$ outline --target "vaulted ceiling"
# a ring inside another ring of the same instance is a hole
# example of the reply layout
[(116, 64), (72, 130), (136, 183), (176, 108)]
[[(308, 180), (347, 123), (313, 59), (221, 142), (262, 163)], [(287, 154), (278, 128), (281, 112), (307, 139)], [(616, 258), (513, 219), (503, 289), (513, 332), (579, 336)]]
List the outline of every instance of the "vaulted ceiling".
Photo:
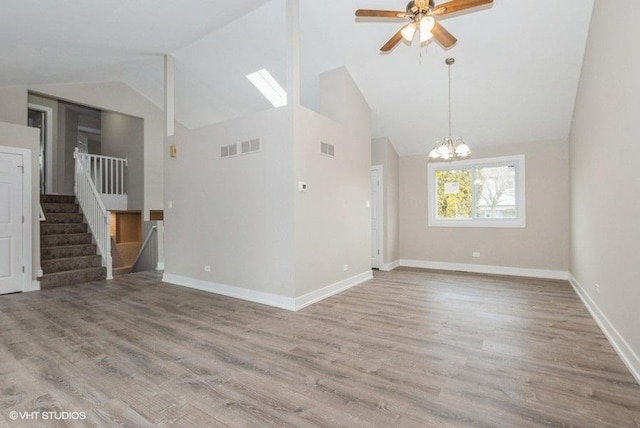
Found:
[[(389, 54), (379, 54), (379, 48), (403, 23), (355, 20), (354, 11), (359, 8), (404, 10), (405, 0), (331, 0), (322, 2), (301, 0), (300, 35), (303, 104), (315, 109), (318, 105), (318, 74), (345, 65), (363, 93), (373, 112), (372, 135), (389, 137), (401, 155), (425, 153), (447, 133), (447, 68), (443, 61), (450, 56), (457, 58), (453, 70), (453, 134), (463, 136), (470, 145), (490, 145), (548, 140), (568, 137), (593, 0), (495, 0), (493, 5), (444, 19), (440, 22), (460, 40), (449, 51), (432, 42), (426, 48), (402, 43)], [(285, 0), (188, 0), (174, 1), (136, 0), (6, 0), (0, 3), (3, 24), (0, 28), (0, 86), (13, 85), (122, 80), (161, 107), (162, 103), (162, 54), (174, 54), (177, 65), (177, 118), (188, 127), (196, 127), (270, 107), (245, 80), (245, 74), (265, 67), (285, 86), (287, 77)]]

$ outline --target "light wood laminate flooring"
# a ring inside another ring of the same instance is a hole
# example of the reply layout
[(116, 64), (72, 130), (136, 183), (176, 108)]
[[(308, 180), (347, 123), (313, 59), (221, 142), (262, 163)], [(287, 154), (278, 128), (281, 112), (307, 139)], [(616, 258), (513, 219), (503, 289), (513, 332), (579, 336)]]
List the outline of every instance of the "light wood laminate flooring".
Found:
[[(568, 283), (562, 282), (407, 269), (376, 273), (374, 279), (295, 313), (162, 283), (156, 272), (121, 276), (116, 279), (30, 293), (0, 296), (0, 426), (57, 426), (312, 427), (446, 427), (450, 426), (495, 427), (570, 426), (585, 427), (640, 427), (640, 386), (636, 383)], [(86, 412), (85, 421), (11, 421), (11, 411)]]

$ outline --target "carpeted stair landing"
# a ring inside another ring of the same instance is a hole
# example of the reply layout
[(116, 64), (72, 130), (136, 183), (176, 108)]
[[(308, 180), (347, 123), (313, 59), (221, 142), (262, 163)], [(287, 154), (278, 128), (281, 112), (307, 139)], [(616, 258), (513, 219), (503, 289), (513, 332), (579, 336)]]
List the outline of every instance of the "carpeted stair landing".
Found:
[(40, 285), (42, 289), (106, 279), (106, 269), (101, 264), (101, 258), (97, 253), (96, 245), (92, 243), (92, 237), (73, 195), (41, 195), (41, 204), (47, 220), (40, 225), (41, 265), (44, 275), (40, 280)]

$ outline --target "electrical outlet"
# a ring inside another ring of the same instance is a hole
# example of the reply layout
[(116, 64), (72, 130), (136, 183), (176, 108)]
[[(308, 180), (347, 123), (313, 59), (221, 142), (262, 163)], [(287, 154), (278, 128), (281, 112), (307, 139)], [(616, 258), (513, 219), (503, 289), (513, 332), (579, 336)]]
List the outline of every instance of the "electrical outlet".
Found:
[(597, 294), (600, 294), (600, 286), (599, 284), (595, 284), (595, 290)]
[(472, 255), (475, 258), (479, 258), (480, 256), (480, 252), (473, 252)]
[(343, 266), (343, 270), (346, 271), (350, 270), (349, 269), (349, 265), (347, 264), (346, 264)]
[(204, 271), (207, 272), (211, 272), (211, 266), (209, 265), (204, 265)]

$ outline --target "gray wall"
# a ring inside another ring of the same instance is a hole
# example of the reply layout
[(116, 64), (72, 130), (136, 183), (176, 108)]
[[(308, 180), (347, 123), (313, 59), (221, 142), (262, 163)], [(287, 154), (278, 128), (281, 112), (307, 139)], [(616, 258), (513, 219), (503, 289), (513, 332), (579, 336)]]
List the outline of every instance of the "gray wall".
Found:
[(595, 2), (570, 139), (571, 169), (571, 270), (575, 285), (635, 374), (640, 382), (640, 318), (638, 306), (640, 302), (638, 247), (640, 239), (636, 198), (640, 191), (637, 161), (640, 156), (640, 145), (636, 142), (640, 131), (638, 95), (640, 91), (640, 52), (628, 43), (640, 39), (640, 27), (636, 24), (640, 18), (640, 3), (636, 1), (620, 0), (612, 7), (611, 2), (599, 1)]
[[(345, 67), (339, 68), (323, 74), (320, 78), (322, 112), (324, 116), (300, 106), (296, 110), (294, 124), (294, 161), (295, 181), (290, 187), (295, 194), (295, 296), (299, 297), (358, 275), (370, 274), (371, 214), (366, 202), (371, 199), (370, 180), (370, 154), (371, 148), (370, 109)], [(320, 154), (320, 141), (335, 145), (335, 158), (325, 157)], [(297, 181), (305, 181), (308, 185), (308, 191), (301, 193), (295, 188)]]
[[(165, 208), (165, 275), (172, 275), (287, 297), (294, 297), (293, 270), (293, 175), (291, 107), (283, 107), (193, 130), (188, 130), (177, 124), (175, 136), (167, 138), (167, 144), (177, 146), (177, 158), (165, 157), (165, 200), (173, 206)], [(220, 160), (220, 147), (257, 137), (261, 139), (262, 151)], [(211, 266), (211, 272), (205, 272), (204, 265)]]
[[(568, 188), (568, 145), (566, 141), (551, 141), (488, 147), (473, 147), (473, 158), (493, 157), (509, 155), (524, 154), (526, 159), (526, 228), (453, 228), (428, 226), (427, 195), (427, 155), (400, 157), (400, 252), (403, 260), (407, 260), (493, 266), (566, 272), (568, 268), (569, 193)], [(472, 258), (472, 252), (481, 252), (481, 258)]]
[(144, 121), (139, 118), (111, 112), (102, 112), (101, 119), (101, 155), (128, 159), (125, 177), (125, 181), (127, 192), (127, 209), (132, 210), (143, 210), (144, 204), (145, 177), (144, 172)]
[(57, 169), (56, 174), (57, 178), (54, 192), (62, 194), (74, 195), (74, 174), (75, 168), (73, 155), (78, 139), (78, 113), (69, 108), (67, 104), (61, 102), (58, 106), (58, 132), (57, 143), (55, 148)]
[(372, 165), (383, 165), (383, 209), (384, 213), (383, 224), (384, 231), (383, 232), (384, 240), (383, 263), (389, 265), (398, 262), (400, 258), (399, 227), (399, 157), (389, 138), (377, 138), (372, 140)]

